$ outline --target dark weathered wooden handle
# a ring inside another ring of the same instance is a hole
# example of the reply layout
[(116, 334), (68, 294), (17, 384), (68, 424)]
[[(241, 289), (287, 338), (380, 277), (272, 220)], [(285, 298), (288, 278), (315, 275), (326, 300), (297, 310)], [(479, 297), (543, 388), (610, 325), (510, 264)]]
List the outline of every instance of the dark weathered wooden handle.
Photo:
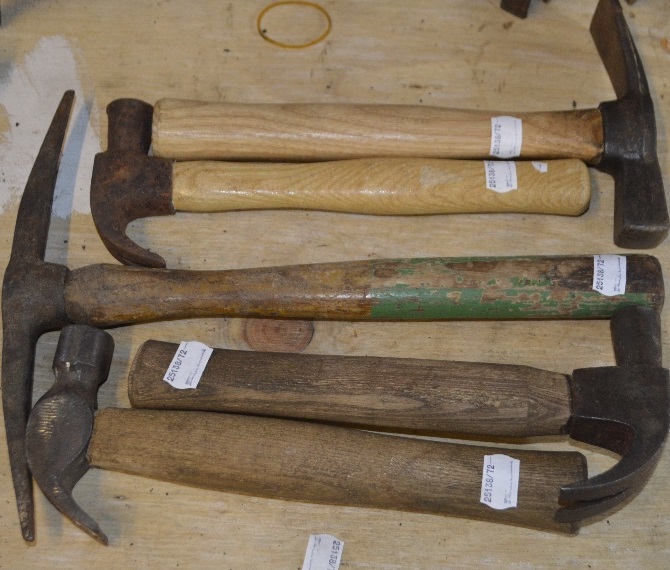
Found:
[(657, 258), (645, 255), (628, 255), (626, 294), (609, 297), (593, 290), (594, 256), (475, 258), (434, 258), (362, 261), (221, 271), (158, 270), (109, 265), (91, 265), (71, 271), (66, 282), (65, 298), (68, 317), (73, 321), (103, 327), (168, 319), (202, 317), (251, 317), (350, 320), (526, 319), (531, 318), (609, 318), (617, 309), (631, 305), (662, 306), (664, 289), (661, 269)]
[[(205, 412), (105, 409), (96, 418), (89, 454), (92, 466), (227, 492), (286, 500), (461, 516), (564, 532), (574, 532), (572, 525), (555, 523), (553, 517), (559, 506), (557, 500), (561, 486), (586, 476), (586, 460), (580, 453), (515, 450), (457, 444), (370, 433), (358, 430), (285, 420)], [(480, 502), (484, 454), (503, 453), (520, 460), (518, 508), (494, 510)]]
[(564, 375), (523, 366), (391, 358), (332, 356), (223, 350), (214, 350), (196, 389), (179, 390), (162, 380), (178, 348), (177, 344), (149, 341), (142, 345), (133, 362), (129, 376), (129, 395), (132, 406), (144, 408), (220, 411), (279, 417), (318, 420), (372, 427), (427, 432), (476, 434), (521, 437), (559, 434), (570, 416), (569, 379)]

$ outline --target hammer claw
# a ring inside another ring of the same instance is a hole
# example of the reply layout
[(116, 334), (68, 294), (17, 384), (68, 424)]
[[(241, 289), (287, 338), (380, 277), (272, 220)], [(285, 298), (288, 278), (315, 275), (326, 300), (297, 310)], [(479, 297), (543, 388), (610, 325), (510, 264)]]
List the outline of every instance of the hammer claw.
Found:
[(631, 498), (638, 489), (629, 488), (614, 495), (607, 496), (589, 501), (582, 501), (562, 508), (557, 511), (554, 517), (555, 522), (568, 523), (581, 523), (585, 520), (604, 513), (608, 513), (614, 509), (619, 508)]
[(43, 486), (42, 490), (51, 503), (65, 516), (71, 520), (74, 524), (92, 537), (105, 545), (108, 545), (108, 538), (94, 519), (83, 510), (74, 499), (71, 493), (71, 489), (61, 484), (59, 481), (55, 480), (48, 485)]

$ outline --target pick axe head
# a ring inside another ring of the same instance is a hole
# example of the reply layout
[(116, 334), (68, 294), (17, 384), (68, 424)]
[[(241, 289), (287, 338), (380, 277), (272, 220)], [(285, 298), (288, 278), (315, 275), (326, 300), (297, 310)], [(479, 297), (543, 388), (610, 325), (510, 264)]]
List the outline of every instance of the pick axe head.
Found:
[(74, 98), (74, 91), (64, 93), (34, 164), (22, 197), (18, 212), (10, 260), (5, 272), (2, 293), (3, 340), (2, 359), (2, 395), (4, 418), (11, 470), (23, 536), (27, 540), (34, 540), (34, 523), (32, 483), (25, 455), (25, 428), (31, 406), (35, 348), (38, 338), (45, 332), (59, 329), (67, 323), (64, 305), (64, 283), (69, 269), (64, 266), (44, 262), (54, 191), (63, 144)]

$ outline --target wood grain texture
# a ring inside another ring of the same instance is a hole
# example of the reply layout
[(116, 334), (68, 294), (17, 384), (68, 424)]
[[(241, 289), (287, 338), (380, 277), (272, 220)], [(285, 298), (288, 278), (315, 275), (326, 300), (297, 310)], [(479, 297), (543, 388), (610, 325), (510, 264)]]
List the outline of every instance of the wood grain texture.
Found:
[(242, 326), (242, 338), (251, 350), (279, 352), (301, 352), (307, 348), (314, 336), (314, 325), (311, 321), (271, 319), (244, 319)]
[[(560, 486), (586, 476), (586, 463), (580, 453), (527, 451), (454, 444), (370, 433), (358, 430), (284, 420), (217, 413), (111, 409), (102, 410), (96, 419), (88, 455), (92, 466), (226, 492), (285, 500), (458, 516), (568, 533), (576, 531), (573, 525), (555, 523), (552, 518), (559, 507), (557, 499)], [(520, 460), (518, 508), (495, 510), (480, 502), (484, 454), (506, 452)]]
[(568, 380), (565, 375), (528, 367), (433, 360), (267, 353), (215, 349), (195, 390), (178, 390), (162, 380), (179, 345), (149, 340), (144, 343), (134, 358), (128, 378), (129, 399), (132, 405), (139, 408), (217, 411), (290, 418), (319, 420), (395, 430), (429, 432), (434, 435), (472, 434), (519, 437), (560, 434), (571, 414)]
[(173, 168), (172, 202), (177, 210), (195, 212), (266, 209), (303, 209), (381, 215), (408, 215), (495, 212), (539, 213), (565, 215), (580, 215), (587, 209), (590, 198), (590, 182), (586, 166), (579, 160), (548, 161), (547, 172), (542, 173), (529, 162), (515, 162), (518, 189), (503, 193), (488, 189), (484, 161), (468, 161), (416, 159), (360, 159), (309, 164), (245, 163), (205, 161), (175, 162)]
[(517, 112), (492, 112), (422, 106), (293, 104), (276, 105), (205, 102), (164, 99), (155, 103), (152, 145), (155, 155), (178, 160), (235, 160), (310, 161), (392, 156), (433, 158), (482, 159), (490, 156), (491, 142), (491, 118), (503, 115), (521, 118), (523, 126), (523, 141), (520, 158), (527, 159), (577, 158), (591, 163), (597, 163), (603, 144), (602, 119), (599, 110), (531, 113)]
[(159, 270), (100, 264), (81, 268), (68, 273), (65, 294), (66, 311), (71, 320), (103, 327), (181, 318), (214, 317), (258, 317), (335, 320), (396, 320), (586, 318), (606, 318), (619, 308), (633, 304), (661, 308), (664, 300), (663, 278), (658, 260), (651, 255), (627, 255), (627, 278), (625, 294), (606, 296), (593, 289), (594, 260), (592, 256), (509, 257), (493, 258), (437, 258), (364, 261), (219, 271)]

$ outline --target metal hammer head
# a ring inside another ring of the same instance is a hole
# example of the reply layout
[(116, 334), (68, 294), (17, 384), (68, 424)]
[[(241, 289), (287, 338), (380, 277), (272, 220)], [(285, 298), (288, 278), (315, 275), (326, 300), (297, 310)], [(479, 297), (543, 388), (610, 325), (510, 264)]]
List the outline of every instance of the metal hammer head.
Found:
[(86, 325), (69, 325), (62, 329), (54, 359), (53, 368), (56, 379), (54, 384), (38, 402), (30, 415), (26, 432), (26, 452), (29, 465), (37, 484), (51, 502), (66, 516), (87, 533), (107, 545), (107, 538), (95, 521), (80, 508), (72, 497), (72, 489), (90, 467), (86, 455), (93, 428), (94, 410), (97, 406), (97, 391), (107, 378), (114, 349), (113, 339), (108, 333)]
[(133, 220), (144, 217), (175, 214), (172, 202), (172, 160), (147, 156), (151, 142), (153, 107), (145, 102), (134, 99), (118, 99), (108, 105), (108, 145), (106, 151), (96, 155), (92, 175), (90, 198), (92, 215), (99, 234), (106, 247), (115, 258), (127, 265), (136, 265), (161, 268), (167, 265), (162, 257), (139, 246), (126, 236), (126, 227)]
[(600, 161), (595, 167), (612, 175), (615, 181), (614, 242), (621, 247), (636, 248), (654, 247), (665, 239), (670, 225), (661, 172), (657, 156), (655, 114), (644, 69), (618, 0), (600, 0), (591, 23), (591, 33), (602, 60), (609, 75), (618, 98), (614, 101), (602, 103), (599, 107), (603, 121), (604, 146)]
[(64, 306), (64, 284), (68, 271), (66, 267), (44, 262), (53, 197), (62, 148), (74, 98), (74, 92), (68, 91), (64, 95), (56, 112), (35, 162), (23, 194), (18, 212), (10, 260), (5, 273), (2, 292), (3, 339), (2, 362), (2, 395), (5, 427), (12, 475), (23, 536), (27, 540), (34, 540), (34, 525), (32, 483), (25, 456), (25, 428), (31, 404), (35, 349), (39, 336), (45, 332), (59, 329), (67, 323)]
[(661, 335), (659, 317), (652, 309), (632, 306), (621, 310), (612, 317), (611, 326), (617, 366), (574, 370), (572, 378), (572, 415), (565, 431), (574, 439), (608, 449), (620, 455), (622, 459), (609, 470), (589, 479), (566, 486), (561, 489), (559, 500), (565, 507), (557, 512), (556, 519), (562, 522), (576, 522), (607, 511), (622, 503), (641, 489), (658, 461), (669, 429), (670, 403), (668, 370), (661, 368)]

